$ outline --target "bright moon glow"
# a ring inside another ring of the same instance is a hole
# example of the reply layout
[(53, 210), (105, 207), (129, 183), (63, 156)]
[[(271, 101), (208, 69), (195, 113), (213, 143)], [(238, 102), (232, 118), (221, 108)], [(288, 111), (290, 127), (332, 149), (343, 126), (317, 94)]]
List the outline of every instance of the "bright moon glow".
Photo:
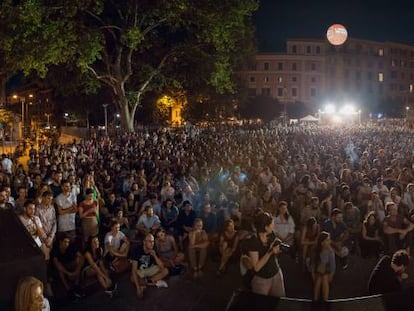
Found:
[(339, 24), (333, 24), (328, 28), (327, 33), (327, 38), (329, 42), (333, 45), (342, 45), (347, 39), (348, 34), (346, 29), (343, 25)]

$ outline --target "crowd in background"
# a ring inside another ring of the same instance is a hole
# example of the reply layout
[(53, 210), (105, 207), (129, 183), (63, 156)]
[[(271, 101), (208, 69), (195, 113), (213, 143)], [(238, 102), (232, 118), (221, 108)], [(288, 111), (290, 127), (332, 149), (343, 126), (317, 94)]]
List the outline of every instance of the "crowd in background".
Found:
[[(218, 255), (217, 276), (225, 274), (227, 265), (234, 259), (245, 258), (245, 270), (260, 271), (255, 252), (256, 243), (247, 243), (256, 230), (258, 215), (271, 215), (272, 224), (261, 224), (263, 232), (270, 229), (283, 245), (290, 245), (289, 253), (303, 268), (314, 276), (316, 297), (321, 286), (325, 299), (330, 293), (325, 291), (337, 268), (347, 269), (349, 253), (367, 257), (393, 253), (399, 249), (413, 250), (414, 206), (414, 142), (411, 130), (396, 126), (325, 127), (297, 125), (286, 127), (249, 126), (224, 126), (169, 128), (121, 135), (115, 138), (103, 137), (65, 145), (46, 141), (28, 151), (29, 159), (26, 169), (10, 156), (3, 155), (0, 179), (0, 209), (13, 209), (45, 255), (49, 271), (71, 296), (82, 296), (81, 284), (85, 277), (93, 276), (111, 298), (117, 291), (112, 272), (129, 271), (139, 298), (148, 286), (167, 287), (166, 277), (187, 270), (195, 279), (203, 277), (206, 261)], [(262, 285), (260, 291), (273, 292)], [(261, 242), (270, 245), (271, 239)], [(254, 276), (247, 286), (255, 282)]]

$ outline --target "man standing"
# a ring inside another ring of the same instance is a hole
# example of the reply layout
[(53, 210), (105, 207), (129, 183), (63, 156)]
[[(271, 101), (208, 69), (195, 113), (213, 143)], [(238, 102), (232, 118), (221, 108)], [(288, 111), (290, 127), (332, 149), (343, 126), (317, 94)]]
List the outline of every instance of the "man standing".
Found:
[[(133, 252), (131, 256), (132, 266), (132, 274), (131, 278), (136, 287), (137, 293), (138, 298), (142, 298), (145, 285), (151, 285), (159, 287), (168, 287), (167, 283), (161, 279), (165, 278), (168, 274), (168, 270), (163, 263), (156, 253), (154, 249), (154, 244), (155, 240), (153, 234), (147, 234), (144, 239), (143, 245), (139, 247)], [(144, 283), (146, 278), (148, 280), (146, 284)]]
[[(56, 212), (53, 203), (53, 194), (49, 191), (45, 191), (42, 195), (41, 199), (41, 203), (37, 207), (36, 214), (40, 219), (44, 230), (47, 237), (44, 243), (47, 251), (50, 253), (54, 240), (57, 228)], [(48, 258), (45, 259), (48, 260)]]
[(75, 196), (71, 190), (71, 186), (69, 180), (63, 180), (61, 183), (62, 189), (62, 193), (57, 196), (55, 200), (58, 216), (58, 232), (64, 233), (71, 239), (76, 239), (76, 228), (75, 217), (78, 210), (77, 201)]
[(402, 288), (401, 281), (407, 278), (409, 276), (404, 272), (410, 263), (410, 258), (405, 250), (399, 250), (394, 253), (392, 257), (388, 256), (384, 256), (380, 259), (375, 267), (372, 272), (368, 284), (368, 289), (370, 294), (381, 294), (395, 292), (400, 291)]
[(46, 233), (44, 232), (40, 218), (34, 215), (35, 211), (35, 205), (33, 200), (27, 200), (24, 204), (24, 208), (22, 214), (19, 216), (20, 220), (34, 240), (37, 245), (41, 249), (45, 256), (46, 260), (50, 259), (49, 258), (49, 249), (45, 247), (44, 242), (46, 241), (47, 237)]

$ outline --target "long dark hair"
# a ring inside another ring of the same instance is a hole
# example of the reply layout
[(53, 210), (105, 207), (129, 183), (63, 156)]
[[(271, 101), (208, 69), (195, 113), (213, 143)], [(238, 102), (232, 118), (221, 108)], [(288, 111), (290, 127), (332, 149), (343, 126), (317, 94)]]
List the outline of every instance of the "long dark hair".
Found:
[(266, 231), (265, 227), (269, 225), (272, 223), (273, 219), (273, 218), (270, 214), (265, 212), (261, 212), (255, 216), (254, 224), (255, 230), (256, 228), (257, 233), (262, 233)]
[(317, 239), (317, 243), (314, 251), (313, 258), (314, 266), (314, 268), (315, 270), (321, 261), (320, 255), (322, 251), (322, 242), (331, 236), (330, 235), (328, 232), (324, 231), (323, 231), (321, 232), (320, 232)]

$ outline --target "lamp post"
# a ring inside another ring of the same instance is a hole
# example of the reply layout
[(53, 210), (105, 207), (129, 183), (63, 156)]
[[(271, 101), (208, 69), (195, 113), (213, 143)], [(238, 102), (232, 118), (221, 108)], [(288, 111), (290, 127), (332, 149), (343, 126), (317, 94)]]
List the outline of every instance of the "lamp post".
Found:
[(409, 106), (406, 106), (406, 116), (405, 117), (407, 122), (409, 113), (410, 107)]
[(104, 104), (102, 105), (104, 109), (105, 126), (105, 136), (108, 136), (108, 128), (107, 130), (108, 125), (107, 110), (107, 108), (108, 104)]
[(67, 123), (69, 114), (68, 113), (64, 113), (65, 125), (65, 127), (67, 127)]
[(50, 119), (51, 113), (45, 113), (46, 119), (47, 117), (47, 122), (46, 127), (49, 128), (50, 128)]

